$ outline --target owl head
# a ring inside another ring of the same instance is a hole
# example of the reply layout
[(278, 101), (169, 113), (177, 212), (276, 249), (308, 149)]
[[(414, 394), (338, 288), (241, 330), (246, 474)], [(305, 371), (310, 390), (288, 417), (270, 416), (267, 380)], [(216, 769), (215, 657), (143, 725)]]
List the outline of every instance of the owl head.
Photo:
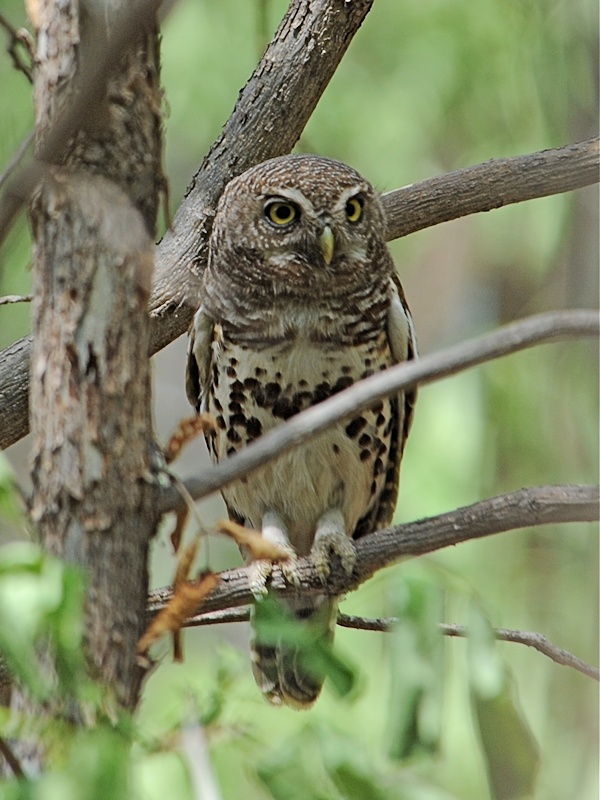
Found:
[(228, 184), (218, 204), (210, 245), (209, 262), (205, 283), (223, 283), (234, 286), (238, 293), (260, 292), (274, 298), (295, 298), (309, 300), (346, 290), (352, 292), (389, 276), (392, 267), (385, 243), (385, 221), (382, 206), (373, 187), (352, 168), (338, 161), (311, 155), (289, 155), (266, 161), (246, 171)]

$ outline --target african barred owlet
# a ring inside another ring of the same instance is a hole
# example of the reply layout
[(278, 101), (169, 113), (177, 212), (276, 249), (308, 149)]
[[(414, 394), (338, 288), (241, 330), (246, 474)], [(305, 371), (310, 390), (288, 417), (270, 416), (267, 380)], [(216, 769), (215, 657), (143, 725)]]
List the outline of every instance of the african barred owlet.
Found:
[[(191, 327), (186, 389), (191, 403), (216, 418), (216, 431), (207, 437), (213, 461), (219, 462), (292, 416), (384, 368), (415, 356), (415, 342), (410, 314), (385, 241), (385, 220), (382, 206), (372, 186), (348, 165), (320, 157), (299, 155), (276, 158), (253, 167), (229, 183), (218, 204), (201, 291), (201, 304)], [(400, 462), (411, 419), (414, 395), (399, 393), (338, 425), (222, 491), (230, 516), (290, 551), (290, 559), (282, 564), (284, 574), (293, 577), (293, 558), (310, 555), (325, 581), (331, 553), (335, 551), (346, 569), (352, 571), (356, 554), (351, 540), (390, 523), (397, 495)], [(271, 702), (301, 708), (310, 706), (318, 696), (322, 682), (299, 656), (299, 646), (283, 642), (264, 644), (253, 641), (253, 670), (259, 687)], [(295, 617), (305, 621), (315, 638), (332, 639), (337, 611), (337, 600), (326, 595), (305, 597), (300, 593), (285, 602)], [(264, 594), (272, 563), (253, 562), (251, 584), (255, 595)]]

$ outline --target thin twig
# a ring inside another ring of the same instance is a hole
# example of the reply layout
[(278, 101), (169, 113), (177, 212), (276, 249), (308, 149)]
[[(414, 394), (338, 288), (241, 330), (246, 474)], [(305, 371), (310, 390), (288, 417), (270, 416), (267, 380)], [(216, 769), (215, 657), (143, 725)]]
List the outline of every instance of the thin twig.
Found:
[(0, 175), (0, 189), (3, 186), (12, 173), (19, 165), (34, 140), (34, 131), (30, 131), (21, 144)]
[[(332, 425), (347, 418), (383, 398), (404, 389), (432, 382), (499, 357), (522, 350), (540, 343), (560, 340), (565, 338), (598, 335), (600, 327), (597, 311), (574, 310), (545, 313), (526, 318), (487, 335), (455, 345), (415, 361), (402, 363), (359, 382), (342, 392), (304, 411), (266, 434), (230, 458), (194, 477), (183, 482), (193, 499), (199, 499), (246, 475), (294, 448), (305, 444)], [(172, 488), (164, 491), (161, 507), (162, 512), (181, 508), (183, 503), (180, 493)]]
[[(532, 647), (556, 663), (572, 668), (595, 680), (600, 682), (600, 670), (584, 661), (568, 651), (553, 644), (542, 634), (535, 632), (498, 628), (493, 632), (497, 640), (523, 644)], [(339, 612), (336, 623), (341, 627), (367, 631), (390, 632), (402, 621), (396, 617), (368, 618)], [(236, 622), (247, 622), (250, 618), (250, 606), (196, 615), (185, 623), (185, 627), (195, 627)], [(447, 623), (439, 623), (439, 629), (445, 635), (451, 637), (468, 637), (468, 632), (465, 626)]]
[(16, 778), (24, 778), (25, 774), (19, 761), (6, 741), (3, 737), (0, 737), (0, 753), (5, 759)]
[[(29, 32), (25, 29), (18, 29), (2, 14), (0, 14), (0, 24), (8, 33), (10, 37), (10, 41), (7, 50), (12, 59), (15, 69), (23, 73), (31, 84), (33, 80), (32, 64), (33, 58), (32, 45)], [(30, 59), (30, 64), (26, 63), (19, 54), (19, 48), (24, 48)]]
[(3, 305), (21, 303), (26, 303), (31, 302), (33, 298), (33, 294), (21, 296), (22, 295), (9, 295), (0, 297), (0, 306)]
[[(271, 585), (282, 596), (294, 596), (298, 590), (307, 595), (328, 593), (333, 596), (342, 595), (354, 590), (379, 570), (407, 557), (422, 555), (467, 541), (482, 538), (505, 531), (553, 523), (597, 521), (599, 517), (599, 491), (597, 486), (572, 486), (564, 485), (527, 488), (492, 498), (440, 515), (397, 526), (368, 535), (356, 541), (357, 560), (352, 574), (348, 575), (337, 562), (331, 563), (331, 571), (326, 586), (309, 558), (300, 558), (296, 563), (298, 585), (288, 585), (279, 567), (274, 564)], [(220, 573), (218, 586), (205, 600), (200, 610), (203, 614), (251, 604), (254, 599), (250, 590), (248, 566)], [(171, 588), (167, 587), (150, 591), (147, 610), (151, 617), (164, 607), (172, 596)]]
[[(532, 647), (556, 663), (572, 668), (595, 680), (600, 682), (600, 670), (567, 651), (553, 644), (541, 633), (501, 628), (494, 628), (493, 632), (496, 639), (503, 641), (518, 643)], [(361, 630), (387, 632), (392, 631), (397, 625), (401, 624), (401, 619), (395, 617), (379, 618), (367, 618), (339, 613), (337, 620), (337, 624), (343, 627)], [(439, 623), (439, 629), (444, 636), (468, 638), (468, 631), (466, 626), (452, 623)]]
[[(577, 657), (568, 651), (553, 644), (542, 634), (533, 632), (499, 628), (494, 630), (495, 637), (499, 640), (518, 643), (531, 647), (559, 664), (570, 667), (600, 682), (600, 670)], [(454, 637), (468, 637), (467, 627), (456, 624), (440, 623), (440, 628), (444, 635)]]

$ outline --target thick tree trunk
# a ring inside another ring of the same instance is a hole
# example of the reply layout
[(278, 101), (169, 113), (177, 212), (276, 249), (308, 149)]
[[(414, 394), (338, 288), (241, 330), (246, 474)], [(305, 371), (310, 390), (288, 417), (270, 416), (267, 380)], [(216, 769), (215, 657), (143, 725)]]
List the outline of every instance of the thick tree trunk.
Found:
[(119, 703), (134, 708), (140, 685), (135, 646), (144, 626), (147, 585), (147, 549), (158, 520), (150, 459), (151, 419), (147, 305), (152, 269), (152, 245), (141, 218), (122, 191), (101, 176), (85, 177), (61, 172), (55, 179), (47, 179), (33, 211), (36, 246), (33, 375), (30, 397), (33, 440), (33, 516), (46, 550), (85, 569), (88, 585), (86, 624), (87, 657), (95, 675), (114, 688)]
[[(47, 551), (83, 568), (88, 584), (85, 624), (86, 654), (91, 674), (105, 684), (111, 700), (130, 710), (136, 706), (143, 675), (137, 663), (136, 645), (145, 625), (148, 547), (159, 520), (153, 471), (148, 309), (154, 258), (153, 238), (161, 177), (161, 97), (158, 79), (158, 32), (154, 19), (144, 30), (139, 25), (129, 50), (78, 131), (67, 144), (59, 164), (48, 164), (31, 210), (34, 241), (33, 352), (31, 366), (30, 409), (33, 440), (32, 515)], [(38, 65), (35, 84), (37, 148), (43, 154), (46, 134), (69, 106), (81, 81), (121, 23), (127, 4), (108, 1), (98, 14), (100, 4), (43, 0), (39, 5)], [(40, 767), (41, 747), (23, 751), (33, 769)], [(12, 706), (20, 708), (29, 703), (16, 691)], [(78, 719), (77, 709), (69, 708), (69, 717)]]

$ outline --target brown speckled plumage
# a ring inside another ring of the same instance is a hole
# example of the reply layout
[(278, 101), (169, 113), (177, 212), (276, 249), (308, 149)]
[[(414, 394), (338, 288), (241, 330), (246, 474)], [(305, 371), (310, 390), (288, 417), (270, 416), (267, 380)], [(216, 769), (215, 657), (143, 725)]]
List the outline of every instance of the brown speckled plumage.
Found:
[[(314, 156), (286, 156), (260, 164), (230, 182), (220, 200), (211, 237), (209, 261), (203, 280), (200, 306), (191, 329), (187, 382), (189, 401), (216, 418), (216, 431), (207, 439), (214, 461), (220, 461), (290, 417), (390, 365), (415, 356), (414, 336), (410, 315), (385, 242), (385, 222), (381, 204), (371, 185), (345, 164)], [(328, 551), (336, 551), (350, 569), (353, 563), (348, 538), (361, 536), (391, 522), (396, 501), (400, 461), (411, 418), (414, 394), (385, 399), (248, 477), (224, 490), (223, 496), (232, 517), (262, 531), (266, 537), (302, 555), (311, 554), (326, 576)], [(296, 649), (289, 645), (267, 646), (254, 642), (254, 672), (260, 686), (271, 701), (306, 708), (317, 698), (321, 682), (297, 664)], [(313, 620), (318, 635), (332, 636), (337, 603), (324, 597), (298, 599), (288, 603), (297, 617)], [(264, 582), (268, 567), (256, 572)]]

